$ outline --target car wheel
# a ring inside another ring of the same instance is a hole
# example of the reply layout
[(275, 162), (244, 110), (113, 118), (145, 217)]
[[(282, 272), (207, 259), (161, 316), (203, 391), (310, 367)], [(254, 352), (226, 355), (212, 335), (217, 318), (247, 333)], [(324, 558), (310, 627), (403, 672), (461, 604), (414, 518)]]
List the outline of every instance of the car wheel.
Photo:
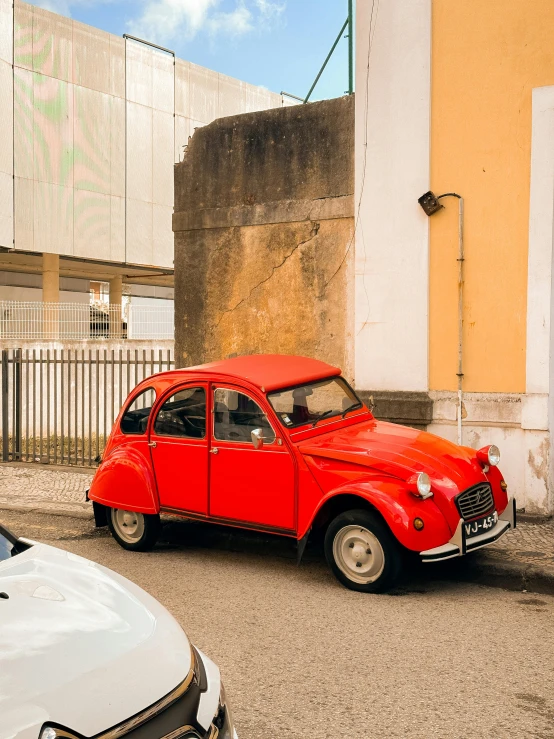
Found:
[(326, 560), (337, 579), (347, 588), (361, 592), (378, 593), (392, 587), (399, 578), (402, 562), (402, 553), (398, 543), (386, 525), (377, 515), (365, 510), (351, 510), (338, 515), (330, 524), (326, 532), (324, 544)]
[(161, 525), (159, 514), (152, 515), (112, 508), (109, 513), (108, 520), (108, 525), (113, 536), (120, 545), (127, 550), (136, 551), (146, 551), (152, 549), (157, 541)]

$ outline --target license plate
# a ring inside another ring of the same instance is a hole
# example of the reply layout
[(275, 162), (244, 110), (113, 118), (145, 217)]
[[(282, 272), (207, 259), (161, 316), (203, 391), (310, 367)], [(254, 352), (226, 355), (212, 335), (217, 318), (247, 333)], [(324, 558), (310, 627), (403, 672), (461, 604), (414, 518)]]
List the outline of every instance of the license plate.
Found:
[(489, 531), (495, 526), (498, 521), (498, 515), (495, 510), (493, 513), (475, 520), (464, 524), (466, 538), (471, 538)]

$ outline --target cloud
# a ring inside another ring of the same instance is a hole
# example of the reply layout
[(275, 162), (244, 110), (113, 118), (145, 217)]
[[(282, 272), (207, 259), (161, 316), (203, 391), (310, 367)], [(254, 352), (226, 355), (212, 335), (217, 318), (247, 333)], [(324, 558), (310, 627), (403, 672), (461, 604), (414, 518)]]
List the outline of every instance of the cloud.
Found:
[[(128, 24), (128, 29), (132, 34), (160, 42), (168, 42), (183, 38), (190, 40), (202, 31), (212, 36), (221, 35), (236, 37), (244, 35), (266, 25), (267, 21), (280, 15), (285, 10), (285, 4), (268, 0), (233, 0), (235, 6), (228, 10), (220, 9), (224, 0), (142, 0), (142, 8), (140, 14)], [(55, 0), (61, 2), (65, 0)]]
[(215, 13), (212, 17), (207, 20), (207, 27), (211, 33), (216, 34), (221, 32), (233, 36), (237, 36), (245, 34), (254, 29), (252, 12), (244, 4), (240, 4), (232, 11)]
[(259, 10), (261, 16), (267, 19), (275, 18), (279, 16), (284, 12), (286, 5), (283, 1), (283, 3), (274, 2), (271, 0), (255, 0), (255, 4)]

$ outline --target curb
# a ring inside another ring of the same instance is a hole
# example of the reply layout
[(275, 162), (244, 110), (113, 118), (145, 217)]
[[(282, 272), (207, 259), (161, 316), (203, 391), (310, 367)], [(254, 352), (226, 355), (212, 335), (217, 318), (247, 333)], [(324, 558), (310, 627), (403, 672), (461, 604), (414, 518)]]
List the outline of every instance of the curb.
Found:
[(5, 511), (20, 513), (33, 513), (45, 515), (63, 516), (85, 520), (93, 520), (92, 506), (88, 503), (55, 503), (45, 500), (41, 500), (30, 503), (21, 502), (13, 498), (9, 500), (5, 499), (0, 499), (0, 512)]
[(524, 591), (547, 595), (554, 595), (554, 567), (545, 568), (516, 557), (510, 557), (505, 554), (493, 550), (488, 552), (482, 550), (458, 559), (442, 563), (418, 565), (421, 573), (421, 567), (436, 567), (433, 579), (441, 579), (447, 581), (454, 581), (504, 589), (519, 592)]
[(483, 552), (479, 562), (472, 562), (468, 570), (471, 581), (478, 584), (518, 591), (525, 591), (549, 595), (554, 595), (554, 568), (548, 570), (524, 561), (507, 558), (501, 561), (497, 560), (494, 554)]

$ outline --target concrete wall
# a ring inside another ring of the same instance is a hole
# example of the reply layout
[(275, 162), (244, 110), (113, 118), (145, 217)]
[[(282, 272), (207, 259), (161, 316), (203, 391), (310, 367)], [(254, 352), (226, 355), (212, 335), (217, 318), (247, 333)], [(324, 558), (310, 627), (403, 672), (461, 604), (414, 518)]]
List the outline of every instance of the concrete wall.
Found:
[(353, 375), (353, 306), (352, 302), (354, 154), (354, 97), (221, 119), (195, 132), (182, 163), (175, 167), (175, 268), (176, 364), (184, 366), (238, 354), (278, 352), (313, 356), (343, 367), (348, 375)]
[(194, 129), (220, 116), (284, 105), (282, 96), (184, 61), (141, 43), (113, 35), (17, 0), (0, 0), (0, 163), (0, 246), (15, 249), (158, 267), (173, 267), (173, 240), (171, 224), (173, 205), (173, 164), (179, 161)]

